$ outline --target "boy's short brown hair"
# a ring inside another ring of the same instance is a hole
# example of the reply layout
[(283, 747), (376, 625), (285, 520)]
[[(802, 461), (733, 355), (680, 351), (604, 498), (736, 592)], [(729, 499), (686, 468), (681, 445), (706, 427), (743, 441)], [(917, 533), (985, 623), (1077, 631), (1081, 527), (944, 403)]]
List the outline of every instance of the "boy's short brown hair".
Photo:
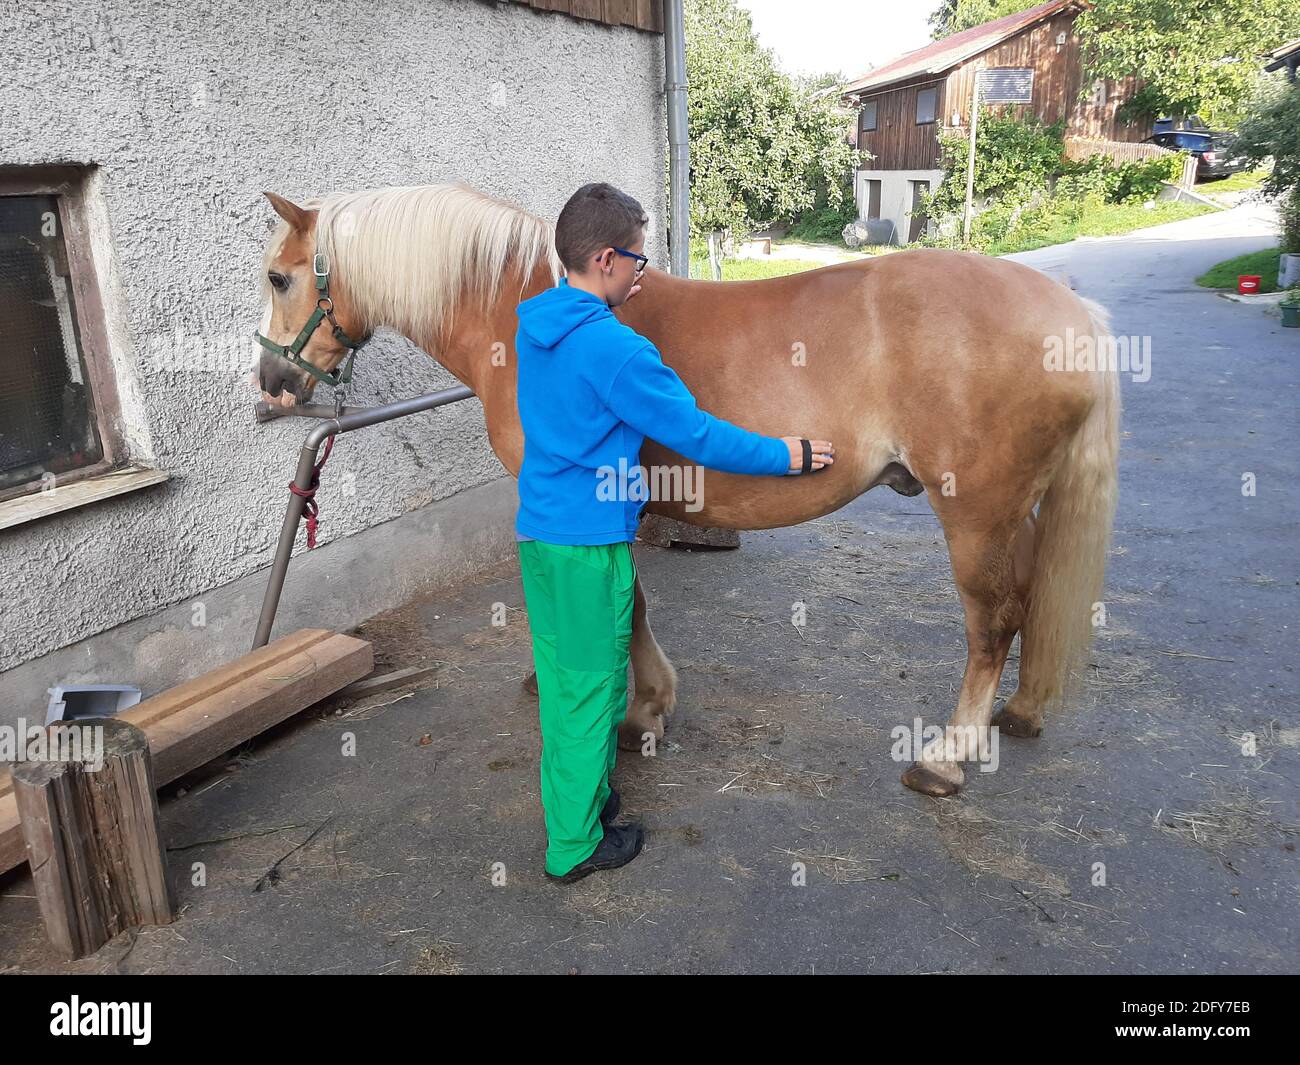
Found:
[(638, 201), (607, 183), (590, 183), (579, 188), (567, 202), (558, 217), (555, 229), (555, 244), (558, 255), (567, 270), (586, 271), (588, 259), (601, 249), (612, 246), (626, 248), (637, 240), (649, 219)]

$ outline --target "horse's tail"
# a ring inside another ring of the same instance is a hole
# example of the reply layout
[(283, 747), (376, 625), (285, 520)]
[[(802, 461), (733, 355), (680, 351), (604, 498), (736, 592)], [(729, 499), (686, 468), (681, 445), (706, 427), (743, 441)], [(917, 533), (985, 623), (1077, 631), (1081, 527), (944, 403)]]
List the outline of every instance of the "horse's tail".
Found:
[[(1119, 426), (1121, 406), (1118, 373), (1108, 359), (1099, 359), (1097, 399), (1090, 412), (1066, 448), (1064, 458), (1041, 501), (1036, 527), (1034, 564), (1027, 616), (1022, 629), (1020, 684), (1038, 706), (1060, 703), (1085, 662), (1102, 585), (1117, 497)], [(1109, 316), (1102, 306), (1084, 299), (1099, 354), (1108, 351)]]

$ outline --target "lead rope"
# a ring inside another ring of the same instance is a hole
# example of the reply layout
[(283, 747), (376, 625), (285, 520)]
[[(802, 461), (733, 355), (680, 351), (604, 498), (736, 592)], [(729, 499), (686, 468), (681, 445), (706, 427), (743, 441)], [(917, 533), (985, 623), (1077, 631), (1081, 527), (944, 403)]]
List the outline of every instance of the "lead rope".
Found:
[(293, 482), (288, 483), (291, 494), (305, 499), (304, 510), (307, 521), (307, 544), (309, 551), (317, 546), (317, 533), (319, 508), (314, 496), (320, 484), (320, 474), (331, 453), (335, 438), (332, 434), (327, 440), (324, 453), (318, 462), (314, 465), (310, 484), (307, 489), (301, 489)]

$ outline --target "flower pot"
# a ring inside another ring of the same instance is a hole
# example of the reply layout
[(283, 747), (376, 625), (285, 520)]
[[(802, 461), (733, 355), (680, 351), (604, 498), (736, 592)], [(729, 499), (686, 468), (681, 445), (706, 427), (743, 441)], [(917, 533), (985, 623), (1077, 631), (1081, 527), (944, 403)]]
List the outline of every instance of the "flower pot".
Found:
[(1281, 291), (1300, 284), (1300, 254), (1283, 254), (1280, 256), (1279, 267), (1278, 286)]
[(1300, 306), (1282, 306), (1282, 326), (1292, 328), (1300, 328)]

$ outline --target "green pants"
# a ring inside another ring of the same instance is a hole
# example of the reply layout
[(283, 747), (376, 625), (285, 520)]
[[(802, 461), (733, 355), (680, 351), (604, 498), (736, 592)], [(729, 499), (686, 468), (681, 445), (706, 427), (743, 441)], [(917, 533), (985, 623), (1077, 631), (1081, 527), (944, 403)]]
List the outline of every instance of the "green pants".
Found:
[(532, 638), (539, 696), (542, 743), (540, 783), (548, 841), (545, 865), (551, 875), (563, 875), (591, 855), (603, 836), (599, 815), (609, 796), (609, 777), (617, 756), (617, 729), (627, 713), (627, 671), (635, 594), (636, 570), (629, 542), (600, 545), (557, 545), (534, 540), (518, 542), (524, 593)]

